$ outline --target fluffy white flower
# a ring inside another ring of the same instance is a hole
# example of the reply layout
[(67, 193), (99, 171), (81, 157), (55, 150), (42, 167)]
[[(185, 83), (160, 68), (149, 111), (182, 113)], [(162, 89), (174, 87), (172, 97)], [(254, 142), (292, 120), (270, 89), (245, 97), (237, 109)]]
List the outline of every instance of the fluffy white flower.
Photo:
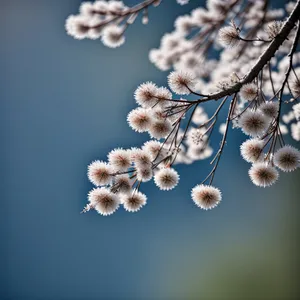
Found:
[(170, 132), (172, 129), (172, 127), (170, 121), (166, 120), (156, 120), (154, 121), (153, 121), (149, 129), (150, 136), (157, 139), (165, 138)]
[(94, 8), (93, 3), (89, 2), (82, 2), (79, 9), (80, 14), (90, 17), (93, 16)]
[(147, 151), (150, 155), (152, 160), (161, 158), (165, 156), (166, 155), (166, 151), (163, 147), (162, 149), (162, 143), (161, 143), (158, 141), (154, 140), (150, 140), (150, 141), (145, 142), (142, 148), (143, 150)]
[(276, 182), (279, 176), (279, 174), (275, 167), (273, 167), (269, 164), (267, 164), (263, 162), (259, 162), (254, 164), (253, 164), (249, 171), (249, 174), (250, 178), (254, 184), (260, 187), (266, 187), (270, 186)]
[(143, 182), (147, 182), (151, 180), (153, 176), (153, 172), (151, 167), (147, 166), (148, 167), (138, 168), (136, 170), (136, 176), (137, 180)]
[(122, 1), (111, 0), (107, 3), (108, 5), (108, 10), (113, 14), (120, 14), (126, 7)]
[(150, 153), (148, 151), (137, 148), (131, 150), (131, 158), (138, 169), (139, 168), (143, 168), (150, 167), (152, 163), (152, 161)]
[(112, 178), (111, 174), (112, 170), (111, 166), (106, 163), (98, 160), (93, 162), (88, 166), (88, 177), (89, 179), (93, 184), (97, 186), (106, 185), (110, 183)]
[(108, 8), (109, 6), (108, 2), (101, 0), (97, 0), (99, 1), (95, 1), (93, 6), (95, 11), (97, 11), (98, 14), (106, 14), (108, 12)]
[(179, 174), (172, 168), (162, 168), (155, 174), (154, 179), (155, 184), (162, 190), (170, 190), (174, 188), (178, 184), (179, 180)]
[(154, 106), (157, 102), (157, 100), (156, 96), (158, 88), (154, 83), (150, 82), (146, 82), (146, 83), (141, 84), (136, 90), (134, 94), (135, 99), (138, 104), (145, 108), (150, 108)]
[(120, 193), (124, 193), (126, 194), (130, 192), (132, 187), (131, 181), (127, 174), (123, 174), (125, 175), (118, 175), (116, 176), (114, 184), (112, 188), (112, 191)]
[(136, 212), (140, 210), (145, 204), (146, 206), (147, 199), (146, 195), (143, 194), (143, 193), (136, 191), (135, 191), (130, 195), (123, 195), (121, 201), (123, 205), (125, 210), (129, 212)]
[(114, 171), (120, 172), (125, 171), (131, 166), (131, 161), (130, 152), (126, 150), (119, 148), (111, 151), (108, 155), (108, 159), (111, 166), (113, 167)]
[(110, 24), (112, 25), (107, 26), (103, 29), (102, 36), (102, 41), (104, 45), (111, 48), (115, 48), (120, 46), (125, 42), (125, 38), (123, 34), (124, 33), (124, 29), (121, 27), (114, 24)]
[(213, 21), (214, 20), (214, 16), (208, 11), (205, 9), (201, 7), (197, 8), (192, 11), (192, 16), (193, 20), (199, 27), (205, 24), (207, 24)]
[(181, 34), (187, 34), (191, 31), (194, 26), (193, 18), (188, 15), (178, 16), (177, 18), (174, 25), (175, 25), (176, 31), (180, 33)]
[(241, 89), (240, 90), (240, 95), (242, 99), (246, 101), (250, 101), (254, 100), (257, 96), (258, 91), (257, 89), (257, 85), (253, 83), (250, 83), (243, 85)]
[(243, 159), (250, 163), (252, 163), (256, 162), (262, 158), (263, 156), (263, 150), (264, 142), (261, 140), (257, 139), (253, 138), (255, 139), (250, 139), (245, 141), (241, 146), (240, 148)]
[(128, 114), (127, 119), (129, 126), (134, 130), (138, 132), (143, 132), (148, 131), (152, 122), (152, 118), (151, 115), (148, 110), (140, 107), (138, 108), (133, 110)]
[(89, 20), (88, 18), (78, 15), (80, 16), (76, 16), (72, 15), (68, 17), (65, 24), (65, 28), (68, 34), (72, 36), (76, 39), (80, 39), (79, 40), (86, 38), (88, 36), (89, 28), (90, 30), (89, 24)]
[(218, 35), (220, 44), (224, 47), (232, 47), (236, 46), (239, 42), (240, 41), (239, 37), (239, 33), (236, 28), (235, 26), (226, 26), (222, 28), (221, 28)]
[(194, 202), (197, 206), (205, 210), (208, 210), (213, 208), (217, 206), (220, 202), (222, 197), (219, 189), (212, 186), (200, 184), (200, 185), (195, 186), (192, 190), (191, 195)]
[(170, 105), (170, 101), (167, 100), (172, 100), (172, 93), (165, 87), (159, 87), (161, 88), (157, 88), (155, 96), (157, 104), (158, 105), (161, 107), (164, 107)]
[(289, 172), (293, 171), (299, 167), (300, 165), (300, 151), (294, 147), (290, 146), (291, 145), (286, 145), (278, 150), (274, 155), (274, 164), (281, 170), (285, 172)]
[(120, 203), (118, 197), (107, 189), (102, 187), (103, 188), (97, 188), (90, 191), (88, 195), (88, 199), (90, 203), (95, 209), (98, 213), (104, 216), (110, 215), (115, 212), (118, 208)]
[(91, 26), (87, 34), (87, 38), (89, 38), (93, 40), (99, 39), (100, 38), (102, 34), (103, 26), (99, 25), (99, 21), (97, 17), (96, 19), (92, 19), (90, 22), (90, 26)]
[(176, 32), (172, 33), (167, 33), (162, 37), (161, 41), (161, 45), (164, 50), (170, 51), (175, 49), (179, 47), (180, 45), (181, 35)]
[(168, 84), (172, 91), (180, 95), (190, 94), (190, 90), (188, 89), (193, 89), (195, 83), (195, 79), (193, 75), (191, 73), (183, 71), (174, 71), (169, 74), (168, 79)]
[[(200, 72), (200, 68), (203, 69), (204, 67), (204, 58), (198, 54), (192, 51), (185, 53), (181, 56), (179, 61), (174, 64), (175, 71), (176, 70), (189, 71), (195, 75), (199, 73)], [(199, 89), (203, 86), (203, 82), (201, 81), (197, 81), (195, 88), (195, 89)]]
[(239, 123), (242, 128), (243, 132), (248, 135), (255, 137), (263, 135), (267, 130), (270, 124), (270, 119), (258, 111), (254, 111), (246, 110), (242, 115), (240, 118)]
[(260, 111), (265, 115), (270, 118), (272, 118), (272, 119), (277, 117), (279, 108), (278, 102), (274, 102), (269, 101), (262, 103), (259, 107)]
[(207, 136), (205, 135), (206, 129), (205, 127), (197, 128), (192, 127), (187, 131), (186, 141), (185, 141), (187, 145), (191, 146), (195, 146), (202, 145), (206, 140), (207, 142)]

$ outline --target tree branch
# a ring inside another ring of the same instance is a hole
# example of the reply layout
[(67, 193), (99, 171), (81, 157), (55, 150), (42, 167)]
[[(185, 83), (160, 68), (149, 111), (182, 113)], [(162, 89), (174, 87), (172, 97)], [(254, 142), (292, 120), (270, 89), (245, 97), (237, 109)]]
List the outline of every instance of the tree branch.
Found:
[(198, 100), (199, 103), (208, 101), (213, 100), (219, 100), (219, 99), (233, 94), (239, 92), (239, 91), (243, 85), (251, 82), (257, 77), (259, 73), (262, 69), (271, 59), (282, 44), (284, 42), (296, 23), (300, 18), (300, 0), (298, 0), (296, 4), (294, 9), (287, 20), (283, 25), (279, 33), (269, 45), (262, 55), (261, 55), (256, 63), (250, 71), (246, 75), (242, 80), (231, 87), (225, 90), (215, 93), (203, 98)]

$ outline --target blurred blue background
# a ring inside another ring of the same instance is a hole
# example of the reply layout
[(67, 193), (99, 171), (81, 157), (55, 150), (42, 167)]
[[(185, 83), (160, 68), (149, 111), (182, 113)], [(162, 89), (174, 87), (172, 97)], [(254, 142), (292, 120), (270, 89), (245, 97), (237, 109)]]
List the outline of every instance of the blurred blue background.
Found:
[[(222, 190), (224, 199), (219, 207), (208, 212), (197, 209), (190, 198), (190, 189), (202, 180), (209, 171), (209, 161), (199, 162), (189, 166), (181, 165), (177, 167), (181, 177), (180, 186), (168, 193), (160, 191), (151, 183), (141, 187), (149, 199), (146, 207), (136, 214), (130, 214), (121, 209), (110, 217), (102, 217), (95, 212), (79, 214), (86, 202), (86, 195), (92, 187), (86, 177), (86, 167), (93, 159), (106, 159), (107, 152), (116, 147), (138, 146), (148, 139), (147, 135), (136, 134), (126, 125), (126, 115), (134, 106), (133, 92), (139, 83), (149, 80), (165, 86), (167, 73), (159, 72), (148, 60), (148, 50), (158, 46), (162, 34), (172, 30), (175, 17), (204, 2), (192, 0), (190, 5), (180, 6), (172, 0), (165, 0), (159, 8), (150, 10), (150, 25), (135, 24), (127, 31), (125, 45), (115, 50), (105, 48), (100, 41), (77, 41), (65, 34), (64, 25), (66, 16), (77, 13), (81, 1), (76, 0), (23, 0), (1, 1), (0, 11), (1, 121), (1, 218), (1, 270), (0, 299), (259, 299), (297, 299), (299, 227), (299, 171), (292, 174), (282, 174), (279, 182), (270, 189), (259, 189), (252, 185), (247, 174), (249, 165), (240, 158), (238, 149), (245, 136), (236, 130), (230, 132), (228, 143), (214, 183)], [(274, 7), (281, 7), (285, 1), (270, 1)], [(221, 136), (217, 133), (212, 141), (216, 147)], [(132, 5), (138, 1), (126, 0), (125, 4)]]

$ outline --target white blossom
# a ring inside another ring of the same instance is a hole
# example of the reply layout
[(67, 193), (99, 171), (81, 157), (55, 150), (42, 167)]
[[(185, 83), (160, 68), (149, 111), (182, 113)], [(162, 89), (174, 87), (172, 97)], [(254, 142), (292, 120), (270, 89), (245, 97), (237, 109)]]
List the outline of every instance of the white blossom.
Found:
[(143, 193), (136, 191), (135, 191), (130, 195), (123, 195), (121, 199), (121, 201), (123, 205), (125, 210), (129, 212), (135, 212), (139, 211), (142, 207), (146, 205), (147, 199), (146, 195), (143, 194)]
[(91, 204), (98, 213), (104, 216), (106, 216), (110, 215), (116, 211), (118, 209), (120, 202), (117, 196), (106, 188), (100, 187), (102, 188), (97, 188), (90, 191), (88, 197)]
[(264, 162), (260, 162), (253, 164), (249, 171), (249, 174), (250, 178), (254, 184), (260, 187), (267, 187), (273, 185), (277, 180), (279, 176), (279, 174), (275, 167), (271, 166), (271, 165)]
[(195, 80), (192, 74), (187, 72), (181, 71), (174, 71), (169, 74), (168, 79), (168, 83), (172, 91), (180, 95), (190, 94), (190, 89), (192, 89), (195, 83)]
[(111, 48), (115, 48), (120, 46), (125, 42), (125, 38), (123, 34), (124, 29), (122, 27), (115, 25), (110, 25), (103, 29), (102, 37), (102, 41), (104, 45), (109, 47)]
[(211, 209), (217, 206), (220, 202), (222, 198), (221, 193), (219, 189), (212, 186), (210, 186), (201, 184), (194, 187), (191, 192), (192, 198), (195, 204), (202, 209), (207, 210)]
[(98, 186), (105, 185), (110, 183), (112, 178), (111, 173), (113, 173), (111, 166), (106, 163), (98, 160), (93, 162), (88, 166), (88, 177), (91, 182), (95, 185)]
[(164, 168), (160, 170), (155, 174), (154, 179), (155, 184), (162, 190), (168, 190), (166, 191), (173, 189), (178, 184), (179, 180), (179, 174), (172, 168)]
[(291, 145), (287, 145), (283, 147), (277, 150), (277, 151), (274, 155), (274, 164), (281, 170), (285, 172), (289, 172), (293, 171), (299, 167), (300, 165), (300, 151), (294, 147), (290, 146)]

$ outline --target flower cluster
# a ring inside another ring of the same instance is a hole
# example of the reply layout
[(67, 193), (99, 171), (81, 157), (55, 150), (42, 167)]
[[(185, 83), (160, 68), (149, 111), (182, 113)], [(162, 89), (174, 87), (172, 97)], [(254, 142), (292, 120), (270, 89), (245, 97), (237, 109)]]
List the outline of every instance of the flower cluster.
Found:
[(98, 0), (94, 2), (83, 2), (80, 7), (78, 15), (70, 15), (66, 21), (65, 26), (67, 33), (77, 39), (83, 39), (87, 38), (92, 39), (98, 39), (100, 38), (104, 45), (111, 48), (115, 48), (121, 46), (125, 41), (124, 33), (129, 26), (134, 23), (140, 12), (143, 12), (142, 21), (143, 25), (148, 23), (148, 7), (152, 5), (157, 6), (160, 4), (161, 0), (147, 0), (131, 8), (126, 6), (122, 1), (112, 0), (108, 1), (104, 0)]
[[(172, 69), (167, 78), (168, 86), (158, 86), (152, 82), (146, 82), (139, 85), (134, 94), (137, 107), (128, 114), (127, 119), (129, 126), (138, 133), (148, 133), (150, 139), (139, 148), (123, 149), (114, 149), (108, 155), (108, 161), (93, 161), (88, 168), (88, 178), (96, 186), (88, 195), (89, 202), (83, 212), (93, 209), (103, 215), (111, 215), (121, 204), (127, 212), (136, 212), (146, 204), (148, 198), (140, 191), (143, 183), (153, 180), (159, 190), (168, 191), (174, 189), (181, 178), (173, 166), (180, 163), (187, 164), (213, 156), (211, 162), (212, 168), (205, 179), (191, 190), (191, 198), (199, 208), (207, 210), (218, 206), (222, 199), (221, 191), (212, 185), (227, 139), (230, 128), (239, 128), (248, 138), (240, 147), (241, 157), (251, 165), (248, 174), (253, 184), (259, 187), (267, 187), (272, 185), (278, 180), (280, 172), (291, 172), (300, 167), (300, 152), (295, 146), (285, 144), (284, 136), (290, 132), (294, 141), (300, 141), (300, 53), (298, 47), (300, 35), (299, 17), (300, 13), (300, 0), (288, 2), (284, 8), (273, 10), (268, 8), (268, 0), (249, 1), (235, 0), (207, 0), (207, 8), (198, 7), (189, 14), (178, 17), (175, 22), (175, 31), (163, 35), (159, 48), (151, 50), (149, 54), (150, 61), (163, 71)], [(115, 48), (124, 42), (124, 31), (135, 19), (138, 13), (146, 10), (151, 5), (157, 5), (160, 1), (146, 0), (132, 8), (128, 8), (120, 1), (97, 1), (93, 3), (85, 3), (80, 7), (80, 16), (72, 16), (66, 21), (67, 32), (77, 38), (94, 38), (101, 37), (104, 44)], [(219, 147), (215, 152), (210, 146), (211, 137), (217, 125), (222, 136)], [(211, 100), (218, 103), (216, 110), (209, 117), (204, 108)], [(220, 124), (220, 113), (226, 106), (228, 110), (226, 120)], [(176, 0), (180, 4), (186, 4), (190, 1)], [(211, 50), (219, 53), (212, 59)]]

